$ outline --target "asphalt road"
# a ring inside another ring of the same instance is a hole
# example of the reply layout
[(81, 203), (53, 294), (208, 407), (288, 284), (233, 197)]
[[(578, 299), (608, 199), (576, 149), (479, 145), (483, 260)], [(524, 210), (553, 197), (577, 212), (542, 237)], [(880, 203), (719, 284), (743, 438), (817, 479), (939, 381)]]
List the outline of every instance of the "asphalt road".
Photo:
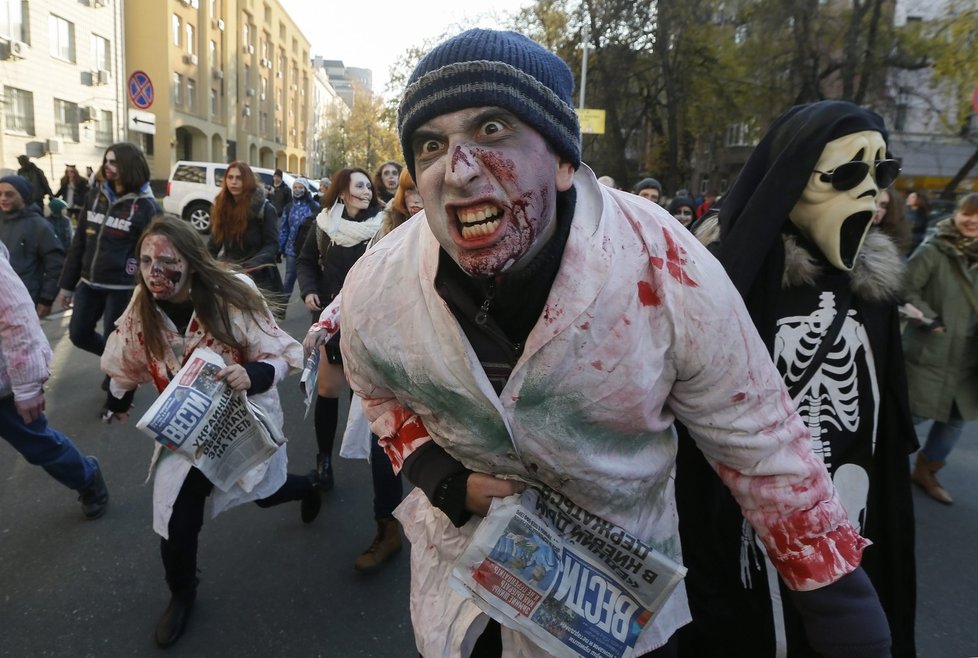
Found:
[[(71, 346), (66, 335), (67, 319), (56, 316), (43, 324), (55, 351), (55, 374), (48, 386), (48, 412), (51, 423), (69, 434), (84, 452), (99, 456), (111, 494), (110, 509), (102, 519), (85, 522), (72, 494), (20, 457), (0, 440), (0, 656), (31, 657), (147, 656), (164, 653), (152, 641), (153, 628), (168, 599), (158, 553), (158, 539), (151, 528), (151, 487), (145, 483), (152, 442), (129, 425), (103, 425), (97, 417), (103, 398), (97, 358)], [(406, 549), (379, 573), (365, 577), (354, 572), (352, 562), (373, 538), (370, 477), (367, 462), (337, 459), (335, 490), (326, 495), (321, 515), (311, 526), (300, 523), (297, 503), (264, 510), (249, 504), (205, 521), (200, 548), (201, 583), (197, 605), (185, 636), (166, 653), (172, 656), (297, 656), (402, 658), (416, 656), (408, 611), (408, 553)], [(940, 478), (957, 500), (948, 508), (915, 491), (919, 595), (917, 632), (920, 658), (962, 658), (978, 656), (978, 568), (975, 561), (978, 533), (978, 425), (969, 427)], [(312, 467), (316, 451), (311, 418), (305, 419), (295, 375), (281, 384), (291, 470), (302, 473)], [(300, 339), (308, 325), (308, 315), (294, 298), (284, 328)], [(136, 413), (149, 406), (150, 390), (138, 392)]]

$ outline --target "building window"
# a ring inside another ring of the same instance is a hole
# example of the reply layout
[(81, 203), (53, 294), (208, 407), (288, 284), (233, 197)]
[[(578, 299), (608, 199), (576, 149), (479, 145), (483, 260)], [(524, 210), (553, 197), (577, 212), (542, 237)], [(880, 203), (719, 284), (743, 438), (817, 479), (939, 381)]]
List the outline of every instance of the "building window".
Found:
[(208, 61), (209, 65), (213, 68), (217, 68), (217, 43), (212, 39), (209, 43)]
[(183, 102), (183, 95), (182, 91), (183, 85), (183, 76), (178, 73), (173, 73), (172, 84), (173, 102), (175, 106), (181, 106)]
[(54, 103), (55, 135), (58, 137), (75, 142), (79, 142), (79, 118), (78, 105), (75, 103), (55, 98)]
[(174, 46), (179, 47), (181, 42), (181, 37), (182, 23), (181, 18), (177, 15), (175, 13), (172, 17), (172, 38)]
[(109, 40), (100, 36), (92, 34), (92, 43), (91, 41), (95, 70), (111, 71), (111, 49)]
[(252, 87), (251, 78), (251, 68), (249, 64), (245, 64), (244, 69), (244, 85), (246, 89), (250, 88)]
[(99, 144), (110, 144), (114, 142), (113, 115), (112, 111), (100, 110), (96, 127), (96, 142)]
[(50, 35), (50, 54), (54, 57), (71, 62), (75, 62), (74, 28), (74, 24), (62, 18), (52, 14), (49, 19)]
[(19, 0), (9, 0), (0, 5), (0, 37), (10, 40), (22, 41), (29, 43), (29, 34), (28, 25), (24, 18), (27, 13), (26, 9), (27, 1)]
[(186, 42), (186, 52), (191, 55), (195, 54), (196, 50), (195, 30), (194, 25), (187, 22), (185, 26)]
[(6, 132), (31, 136), (35, 135), (35, 128), (33, 104), (33, 96), (31, 92), (7, 86), (3, 88), (6, 101), (4, 108)]
[(187, 109), (192, 112), (196, 110), (196, 80), (188, 78), (186, 82), (186, 101)]
[(218, 91), (215, 89), (210, 89), (210, 113), (212, 118), (217, 118), (219, 113), (219, 102)]

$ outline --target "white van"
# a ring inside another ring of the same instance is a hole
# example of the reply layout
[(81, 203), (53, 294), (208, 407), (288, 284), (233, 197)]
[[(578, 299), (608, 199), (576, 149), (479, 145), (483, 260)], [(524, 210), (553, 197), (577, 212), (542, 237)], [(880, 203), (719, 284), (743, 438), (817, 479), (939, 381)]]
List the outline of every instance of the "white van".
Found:
[[(166, 194), (163, 200), (164, 211), (187, 220), (199, 233), (208, 233), (211, 222), (211, 209), (214, 199), (219, 191), (227, 168), (226, 163), (178, 161), (174, 166), (167, 184)], [(266, 189), (270, 189), (273, 183), (274, 169), (251, 167), (259, 181)], [(293, 174), (283, 173), (283, 183), (291, 188), (295, 178)]]

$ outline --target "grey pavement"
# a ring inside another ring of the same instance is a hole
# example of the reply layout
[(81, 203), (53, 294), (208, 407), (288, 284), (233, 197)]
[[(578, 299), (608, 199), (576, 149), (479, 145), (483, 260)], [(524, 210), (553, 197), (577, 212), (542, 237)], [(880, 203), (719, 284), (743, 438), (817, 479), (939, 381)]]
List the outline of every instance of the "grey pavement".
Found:
[[(54, 375), (48, 386), (48, 412), (51, 423), (69, 434), (84, 452), (99, 456), (111, 494), (109, 510), (101, 520), (84, 522), (74, 496), (0, 442), (0, 657), (186, 656), (353, 656), (396, 658), (416, 656), (408, 611), (408, 547), (382, 571), (366, 578), (353, 571), (352, 561), (373, 537), (370, 477), (367, 462), (336, 459), (337, 489), (326, 495), (321, 516), (308, 527), (300, 522), (297, 503), (264, 510), (247, 504), (205, 521), (200, 547), (201, 583), (197, 605), (185, 636), (165, 653), (152, 643), (153, 626), (168, 601), (158, 553), (158, 539), (151, 528), (151, 486), (145, 484), (152, 442), (129, 424), (103, 425), (97, 417), (103, 398), (97, 358), (69, 345), (66, 315), (57, 315), (43, 324), (55, 350)], [(935, 503), (915, 488), (919, 595), (917, 633), (920, 658), (964, 658), (978, 656), (978, 568), (975, 561), (978, 526), (978, 422), (969, 427), (940, 477), (957, 501), (950, 507)], [(301, 473), (311, 469), (316, 451), (311, 418), (305, 420), (296, 376), (280, 384), (289, 443), (290, 470)], [(300, 340), (308, 324), (308, 315), (294, 297), (284, 327)], [(147, 408), (153, 393), (147, 389), (136, 394), (136, 414)]]

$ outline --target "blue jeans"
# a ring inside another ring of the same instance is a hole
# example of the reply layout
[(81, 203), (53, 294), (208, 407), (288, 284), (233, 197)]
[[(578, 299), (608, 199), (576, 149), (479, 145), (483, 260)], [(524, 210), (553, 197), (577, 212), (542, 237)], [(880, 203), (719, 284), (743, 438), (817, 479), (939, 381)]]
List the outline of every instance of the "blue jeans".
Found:
[(297, 279), (296, 256), (286, 256), (286, 270), (284, 282), (283, 295), (284, 302), (286, 303), (290, 300), (295, 283)]
[(956, 408), (952, 412), (952, 416), (947, 423), (934, 421), (928, 433), (925, 444), (922, 449), (924, 455), (930, 462), (945, 462), (963, 432), (965, 421), (957, 417)]
[(0, 435), (30, 463), (41, 467), (55, 479), (70, 489), (81, 491), (90, 484), (95, 473), (95, 461), (90, 457), (84, 457), (67, 437), (49, 426), (45, 414), (26, 425), (16, 409), (13, 396), (10, 395), (0, 400)]
[[(122, 290), (95, 288), (81, 281), (75, 289), (73, 296), (73, 310), (69, 325), (69, 336), (72, 343), (82, 349), (100, 356), (104, 350), (106, 340), (115, 328), (115, 323), (128, 304), (132, 295), (132, 290)], [(103, 330), (100, 335), (95, 329), (100, 317), (102, 321)]]

